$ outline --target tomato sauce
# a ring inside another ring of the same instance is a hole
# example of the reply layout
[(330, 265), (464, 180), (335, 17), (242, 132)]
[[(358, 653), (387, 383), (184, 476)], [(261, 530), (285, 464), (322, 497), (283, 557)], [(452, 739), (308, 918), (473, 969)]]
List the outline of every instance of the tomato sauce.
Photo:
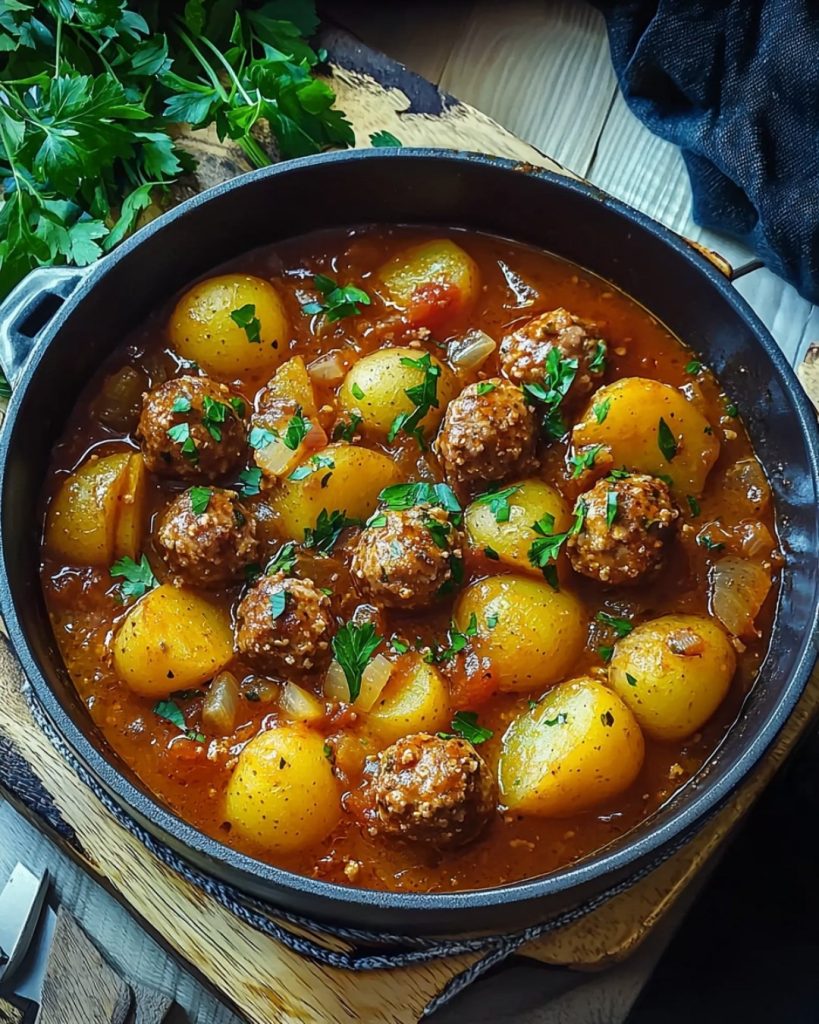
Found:
[[(110, 655), (110, 640), (127, 609), (108, 570), (60, 564), (43, 548), (42, 584), (57, 642), (72, 679), (93, 720), (112, 748), (161, 802), (208, 835), (280, 867), (346, 884), (396, 891), (472, 890), (541, 875), (573, 863), (618, 839), (662, 805), (702, 767), (739, 714), (767, 646), (777, 586), (775, 553), (764, 554), (775, 584), (757, 621), (759, 638), (737, 645), (737, 670), (729, 694), (706, 726), (683, 742), (646, 741), (646, 758), (639, 776), (628, 791), (586, 813), (556, 820), (499, 812), (483, 836), (466, 848), (445, 852), (368, 837), (348, 812), (325, 841), (296, 855), (278, 856), (240, 839), (224, 820), (223, 796), (238, 754), (254, 734), (279, 720), (277, 681), (260, 677), (237, 659), (229, 667), (241, 682), (243, 694), (237, 728), (227, 739), (200, 734), (202, 690), (172, 696), (184, 715), (187, 733), (152, 711), (154, 702), (133, 694), (115, 676)], [(430, 288), (407, 317), (432, 312), (432, 336), (422, 346), (444, 359), (448, 340), (475, 326), (496, 339), (534, 315), (561, 306), (597, 324), (608, 341), (607, 382), (628, 376), (650, 377), (683, 389), (703, 410), (722, 446), (697, 508), (683, 507), (680, 531), (659, 574), (635, 587), (608, 587), (574, 574), (570, 586), (587, 608), (590, 623), (587, 645), (572, 674), (603, 675), (606, 666), (599, 650), (615, 642), (611, 629), (593, 619), (600, 610), (638, 623), (668, 612), (709, 613), (709, 571), (720, 554), (696, 541), (705, 526), (726, 550), (740, 551), (762, 527), (776, 535), (771, 500), (751, 502), (740, 481), (754, 454), (742, 423), (710, 373), (686, 372), (693, 354), (645, 309), (608, 283), (552, 255), (500, 239), (469, 232), (373, 227), (313, 234), (253, 252), (221, 269), (249, 272), (272, 281), (284, 299), (291, 326), (291, 352), (310, 360), (337, 349), (348, 360), (391, 343), (401, 344), (405, 325), (379, 297), (373, 272), (399, 249), (432, 238), (451, 237), (467, 250), (480, 268), (481, 289), (476, 306), (459, 316), (439, 317), (450, 305), (449, 297)], [(141, 369), (151, 386), (187, 371), (166, 340), (170, 304), (136, 326), (86, 388), (56, 446), (42, 496), (43, 515), (62, 480), (93, 454), (139, 449), (131, 431), (104, 426), (96, 416), (107, 377), (126, 364)], [(466, 674), (463, 656), (444, 668), (456, 708), (479, 703), (480, 723), (494, 732), (479, 753), (494, 767), (506, 725), (535, 694), (500, 694)], [(352, 589), (346, 558), (354, 531), (346, 531), (330, 557), (300, 552), (298, 572), (332, 589), (333, 614), (347, 620), (360, 602)], [(316, 295), (310, 284), (317, 273), (358, 285), (374, 298), (358, 315), (323, 325), (300, 309)], [(386, 610), (384, 635), (444, 643), (454, 600), (448, 596), (424, 613)], [(357, 438), (357, 443), (389, 452), (406, 479), (440, 480), (436, 459), (409, 438), (399, 437), (392, 446)], [(160, 583), (169, 575), (152, 545), (152, 524), (158, 512), (184, 485), (155, 477), (150, 480), (149, 515), (142, 546)], [(577, 488), (567, 469), (568, 437), (544, 448), (541, 475), (574, 501)], [(259, 518), (266, 561), (282, 544), (263, 494), (246, 499)], [(335, 742), (347, 732), (374, 752), (367, 735), (336, 710), (318, 728)], [(466, 558), (466, 582), (507, 570), (477, 551)], [(234, 610), (243, 586), (206, 592), (209, 599)], [(265, 380), (248, 378), (232, 382), (250, 405)], [(357, 787), (356, 767), (344, 776), (345, 751), (336, 747), (343, 782), (350, 791)], [(334, 423), (335, 388), (324, 387), (318, 400)], [(496, 353), (480, 371), (482, 377), (498, 374)]]

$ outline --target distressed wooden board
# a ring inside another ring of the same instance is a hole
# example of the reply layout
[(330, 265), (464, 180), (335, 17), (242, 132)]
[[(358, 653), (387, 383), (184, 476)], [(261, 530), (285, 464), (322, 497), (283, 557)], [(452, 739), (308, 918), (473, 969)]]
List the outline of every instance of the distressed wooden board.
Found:
[[(0, 728), (30, 764), (81, 841), (87, 864), (158, 933), (254, 1022), (366, 1020), (414, 1021), (447, 980), (471, 962), (469, 956), (406, 970), (362, 976), (316, 968), (245, 926), (157, 862), (104, 809), (77, 780), (33, 724), (11, 670), (0, 671)], [(467, 27), (443, 64), (440, 49), (429, 56), (443, 83), (451, 88), (473, 68), (473, 58), (487, 48), (508, 65), (508, 78), (502, 71), (507, 116), (530, 135), (526, 143), (485, 115), (431, 87), (429, 83), (334, 29), (324, 33), (340, 103), (355, 124), (357, 143), (365, 145), (371, 131), (387, 128), (407, 144), (481, 150), (568, 173), (532, 144), (541, 140), (532, 111), (520, 110), (512, 84), (515, 50), (531, 35), (540, 38), (547, 24), (528, 3), (517, 3), (516, 17), (530, 19), (524, 32), (504, 37), (489, 4), (472, 5), (465, 22), (447, 22)], [(665, 919), (768, 778), (819, 700), (814, 683), (776, 749), (755, 777), (682, 853), (592, 916), (527, 948), (527, 953), (547, 963), (589, 968), (602, 966), (629, 953)], [(571, 90), (572, 53), (583, 50), (583, 58), (603, 77), (600, 23), (586, 10), (564, 2), (549, 24), (561, 43), (549, 77), (537, 78), (531, 102), (542, 106), (554, 120), (570, 112), (561, 124), (566, 141), (559, 154), (576, 169), (593, 169), (597, 136), (608, 127), (608, 112), (589, 89)], [(190, 144), (210, 155), (194, 189), (234, 172), (214, 137), (199, 134)], [(475, 94), (490, 102), (501, 90), (491, 95), (476, 70)], [(551, 107), (542, 89), (564, 92)], [(533, 48), (528, 57), (537, 66), (539, 50)], [(470, 22), (474, 10), (480, 10), (482, 22)], [(483, 23), (493, 23), (498, 31), (485, 32)], [(587, 118), (593, 119), (593, 129), (584, 135)], [(685, 230), (684, 219), (669, 226)]]

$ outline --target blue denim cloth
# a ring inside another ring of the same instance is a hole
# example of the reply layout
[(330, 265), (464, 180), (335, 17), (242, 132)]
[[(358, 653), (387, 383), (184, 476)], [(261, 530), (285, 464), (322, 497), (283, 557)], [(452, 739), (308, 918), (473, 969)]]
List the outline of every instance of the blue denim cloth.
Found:
[(809, 300), (819, 303), (819, 0), (593, 0), (607, 20), (612, 59), (621, 89), (631, 109), (654, 133), (680, 146), (692, 184), (694, 218), (703, 226), (724, 232), (748, 244), (770, 269), (786, 278)]

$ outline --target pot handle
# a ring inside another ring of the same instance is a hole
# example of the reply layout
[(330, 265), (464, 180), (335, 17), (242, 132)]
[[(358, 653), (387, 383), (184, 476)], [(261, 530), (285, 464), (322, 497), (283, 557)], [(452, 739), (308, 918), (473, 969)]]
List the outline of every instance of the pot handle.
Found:
[(88, 272), (89, 268), (60, 266), (36, 268), (17, 284), (0, 306), (0, 366), (11, 386), (15, 385), (42, 332), (62, 304), (76, 288)]

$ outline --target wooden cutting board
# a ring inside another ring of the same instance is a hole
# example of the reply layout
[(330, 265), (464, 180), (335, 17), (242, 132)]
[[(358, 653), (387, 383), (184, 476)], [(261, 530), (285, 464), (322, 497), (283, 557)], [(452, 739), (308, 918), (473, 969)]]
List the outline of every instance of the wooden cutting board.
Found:
[[(57, 841), (134, 911), (143, 922), (254, 1024), (332, 1023), (352, 1020), (413, 1024), (446, 984), (475, 960), (473, 954), (394, 971), (356, 974), (316, 966), (252, 929), (155, 859), (130, 833), (123, 829), (75, 776), (34, 723), (21, 691), (22, 678), (13, 657), (4, 644), (0, 652), (0, 784), (17, 808), (51, 831)], [(406, 145), (466, 149), (504, 156), (564, 174), (568, 171), (473, 108), (439, 92), (433, 85), (338, 29), (327, 28), (320, 42), (329, 51), (329, 75), (341, 107), (354, 125), (357, 145), (367, 147), (371, 132), (387, 129)], [(819, 706), (819, 677), (815, 676), (776, 745), (746, 784), (685, 848), (643, 880), (590, 915), (525, 948), (525, 954), (547, 963), (591, 970), (627, 956), (665, 918), (759, 794)], [(198, 174), (175, 191), (177, 200), (248, 169), (240, 152), (222, 144), (210, 131), (182, 135), (179, 141), (199, 159)], [(31, 770), (26, 784), (10, 791), (8, 769), (13, 760)], [(714, 253), (704, 253), (726, 274), (731, 268)]]

